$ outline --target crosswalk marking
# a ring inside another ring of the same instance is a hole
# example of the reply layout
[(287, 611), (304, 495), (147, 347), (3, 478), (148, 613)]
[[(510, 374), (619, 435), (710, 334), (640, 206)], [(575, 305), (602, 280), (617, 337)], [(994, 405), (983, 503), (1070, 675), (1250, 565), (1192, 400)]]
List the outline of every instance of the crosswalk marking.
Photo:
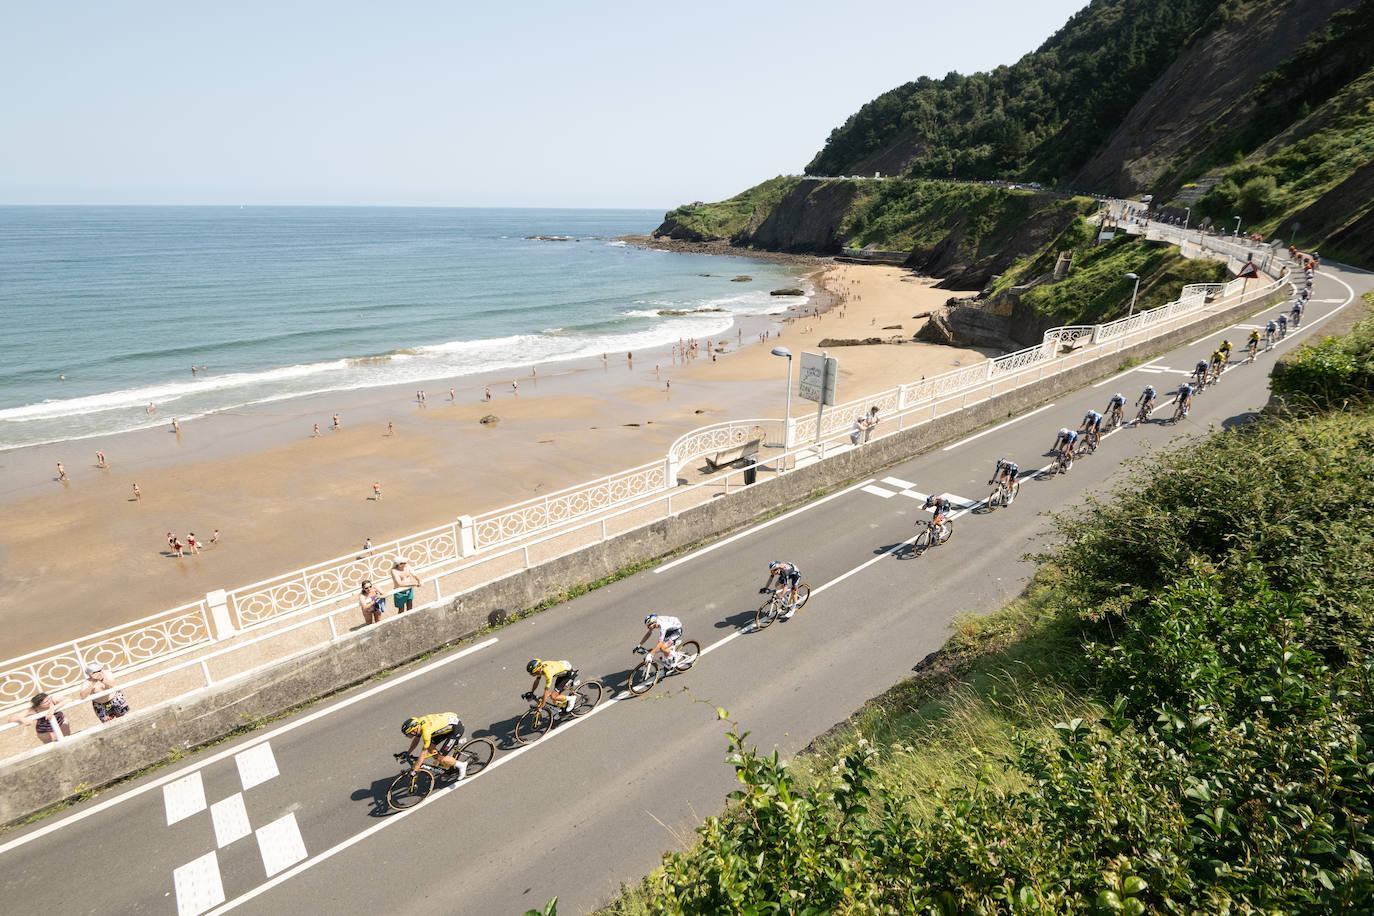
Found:
[(912, 489), (916, 484), (893, 477), (886, 477), (881, 481), (898, 488), (900, 490)]
[(861, 490), (886, 499), (896, 495), (897, 493), (875, 485), (868, 485), (861, 488)]
[(226, 901), (216, 853), (212, 851), (174, 870), (173, 875), (179, 916), (196, 916)]
[(279, 771), (269, 742), (265, 742), (235, 756), (235, 758), (243, 788), (246, 791), (279, 775)]
[(206, 806), (203, 784), (199, 770), (187, 776), (163, 786), (164, 802), (166, 813), (166, 822), (169, 826), (203, 810)]
[(252, 832), (242, 792), (215, 803), (210, 809), (217, 845), (220, 849)]
[(300, 861), (306, 858), (307, 853), (293, 812), (257, 830), (256, 834), (267, 877), (271, 877)]

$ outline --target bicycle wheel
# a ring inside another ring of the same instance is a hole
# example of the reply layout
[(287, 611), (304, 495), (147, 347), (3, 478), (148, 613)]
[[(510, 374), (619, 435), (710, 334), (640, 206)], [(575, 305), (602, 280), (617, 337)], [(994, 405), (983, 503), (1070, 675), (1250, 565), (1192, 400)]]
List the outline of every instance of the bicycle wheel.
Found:
[(912, 547), (914, 555), (919, 556), (930, 546), (931, 540), (930, 528), (926, 528), (917, 535), (913, 543)]
[(599, 702), (602, 696), (603, 688), (599, 681), (592, 680), (581, 683), (574, 692), (581, 700), (571, 713), (575, 718), (588, 714)]
[(547, 733), (552, 723), (552, 714), (543, 708), (535, 707), (528, 710), (517, 722), (515, 730), (515, 739), (522, 744), (532, 743)]
[(402, 773), (392, 782), (387, 795), (388, 804), (394, 809), (400, 810), (412, 807), (427, 796), (433, 787), (434, 776), (430, 770), (422, 767), (419, 771)]
[(495, 752), (495, 746), (493, 740), (486, 738), (478, 738), (469, 741), (460, 748), (455, 756), (459, 762), (466, 765), (465, 778), (470, 778), (483, 769), (493, 759)]
[(996, 487), (991, 492), (985, 503), (986, 507), (989, 512), (994, 511), (1002, 505), (1002, 492), (1000, 487)]
[(679, 659), (673, 670), (680, 672), (686, 671), (693, 667), (699, 657), (701, 650), (698, 640), (687, 640), (678, 647)]
[(953, 521), (947, 519), (940, 527), (938, 537), (939, 537), (938, 544), (944, 544), (949, 540), (952, 534), (954, 528)]
[(660, 665), (647, 659), (634, 668), (629, 676), (628, 689), (632, 695), (638, 696), (648, 692), (656, 684), (660, 674)]
[(762, 604), (756, 613), (755, 621), (756, 629), (760, 630), (766, 628), (772, 624), (777, 616), (777, 602), (775, 597), (771, 597)]
[(804, 607), (809, 599), (811, 591), (809, 584), (803, 582), (798, 584), (794, 598), (795, 602), (795, 608), (799, 610)]

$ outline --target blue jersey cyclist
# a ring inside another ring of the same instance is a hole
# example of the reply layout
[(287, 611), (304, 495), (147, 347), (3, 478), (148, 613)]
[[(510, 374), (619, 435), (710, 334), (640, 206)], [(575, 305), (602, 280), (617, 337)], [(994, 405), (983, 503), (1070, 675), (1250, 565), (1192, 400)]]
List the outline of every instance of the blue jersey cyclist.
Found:
[(775, 580), (780, 589), (786, 589), (788, 605), (787, 611), (781, 615), (781, 619), (789, 619), (796, 611), (796, 589), (801, 580), (801, 574), (799, 568), (792, 563), (780, 561), (773, 561), (769, 566), (769, 579), (764, 587), (760, 589), (760, 593), (767, 593), (774, 585)]
[(1206, 360), (1199, 360), (1196, 364), (1193, 374), (1194, 378), (1200, 385), (1205, 382), (1208, 372), (1208, 364)]
[(643, 647), (647, 640), (656, 633), (655, 646), (647, 655), (651, 656), (658, 653), (670, 663), (675, 652), (675, 647), (683, 632), (681, 621), (673, 616), (652, 613), (645, 617), (644, 622), (648, 630), (637, 646)]
[(433, 756), (439, 765), (446, 768), (458, 767), (459, 778), (465, 776), (466, 763), (457, 761), (452, 755), (453, 750), (463, 737), (464, 725), (455, 713), (447, 712), (407, 718), (402, 725), (402, 733), (412, 738), (408, 751), (395, 756), (399, 759), (411, 757), (419, 746), (422, 752), (415, 759), (413, 770), (417, 772), (427, 758)]
[(1105, 415), (1115, 418), (1115, 422), (1120, 423), (1122, 418), (1122, 414), (1126, 402), (1124, 396), (1118, 392), (1111, 397), (1104, 411)]
[(1265, 330), (1265, 339), (1268, 344), (1272, 346), (1276, 337), (1278, 329), (1277, 323), (1272, 318), (1266, 323)]
[(1193, 386), (1184, 381), (1180, 386), (1176, 393), (1176, 400), (1180, 407), (1185, 416), (1191, 404), (1191, 398), (1194, 392)]
[(1084, 432), (1095, 445), (1100, 436), (1101, 429), (1103, 418), (1102, 414), (1094, 410), (1089, 410), (1085, 415), (1079, 429), (1081, 433)]
[(1005, 481), (1008, 496), (1007, 501), (1009, 505), (1014, 498), (1015, 486), (1019, 472), (1019, 465), (1005, 458), (999, 458), (994, 469), (994, 477), (987, 483), (996, 484)]
[(950, 510), (952, 506), (951, 501), (943, 495), (931, 494), (927, 498), (922, 508), (928, 509), (933, 511), (933, 515), (932, 524), (937, 525), (943, 523), (946, 515)]
[(1061, 447), (1071, 452), (1078, 439), (1078, 432), (1064, 427), (1059, 430), (1051, 452), (1057, 454), (1061, 452)]
[(1147, 413), (1153, 409), (1157, 395), (1156, 389), (1151, 385), (1147, 385), (1136, 402), (1136, 405), (1145, 408)]

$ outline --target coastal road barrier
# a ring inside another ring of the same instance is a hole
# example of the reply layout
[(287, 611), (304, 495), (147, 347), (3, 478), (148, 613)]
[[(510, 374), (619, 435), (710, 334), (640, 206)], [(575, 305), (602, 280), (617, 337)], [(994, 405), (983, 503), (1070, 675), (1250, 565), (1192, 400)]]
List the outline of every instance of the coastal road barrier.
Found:
[[(257, 665), (154, 702), (154, 677), (120, 684), (123, 690), (139, 687), (137, 709), (123, 720), (24, 752), (0, 763), (0, 775), (8, 789), (0, 801), (0, 822), (9, 823), (79, 793), (99, 788), (167, 758), (169, 751), (195, 747), (228, 735), (246, 723), (288, 710), (482, 631), (494, 609), (514, 613), (537, 605), (577, 584), (612, 575), (626, 566), (702, 544), (788, 506), (804, 502), (819, 491), (866, 476), (1090, 383), (1111, 371), (1103, 361), (1089, 361), (969, 407), (916, 422), (856, 448), (833, 450), (827, 457), (743, 486), (741, 469), (720, 476), (736, 480), (730, 499), (710, 498), (600, 540), (489, 581), (455, 597), (369, 627), (340, 632), (327, 614), (293, 622), (291, 632), (269, 632), (222, 651), (219, 661), (235, 653), (259, 660)], [(1225, 326), (1255, 311), (1257, 297), (1250, 295), (1191, 324), (1119, 351), (1127, 358), (1146, 359)], [(292, 637), (322, 626), (334, 635), (265, 662), (272, 648), (292, 647)], [(210, 668), (194, 658), (178, 664), (180, 676), (189, 678)], [(687, 490), (722, 492), (729, 479), (715, 478)]]
[[(39, 688), (58, 693), (79, 686), (82, 665), (94, 661), (113, 666), (124, 675), (164, 667), (182, 654), (264, 629), (286, 625), (312, 611), (333, 635), (340, 629), (333, 617), (351, 612), (358, 580), (386, 581), (391, 558), (404, 555), (430, 577), (420, 603), (434, 603), (494, 576), (509, 574), (587, 542), (585, 531), (598, 528), (603, 541), (633, 513), (651, 517), (661, 496), (667, 495), (660, 519), (704, 497), (698, 487), (731, 489), (731, 472), (682, 489), (677, 475), (684, 463), (751, 438), (770, 438), (775, 449), (779, 442), (814, 442), (796, 452), (797, 461), (817, 460), (846, 447), (853, 416), (875, 405), (883, 412), (878, 438), (1002, 395), (1197, 322), (1238, 296), (1245, 301), (1279, 288), (1284, 280), (1277, 278), (1248, 291), (1244, 280), (1186, 286), (1177, 301), (1104, 325), (1058, 328), (1048, 331), (1040, 344), (831, 408), (817, 437), (815, 417), (798, 418), (785, 431), (781, 420), (736, 421), (701, 428), (675, 441), (665, 461), (637, 467), (525, 502), (378, 545), (370, 554), (335, 559), (232, 591), (210, 593), (203, 601), (0, 664), (0, 706), (11, 712)], [(1226, 240), (1218, 255), (1231, 261), (1248, 252)], [(516, 551), (492, 548), (526, 539)], [(1171, 236), (1190, 241), (1192, 234), (1179, 231)], [(0, 731), (0, 756), (6, 751)]]

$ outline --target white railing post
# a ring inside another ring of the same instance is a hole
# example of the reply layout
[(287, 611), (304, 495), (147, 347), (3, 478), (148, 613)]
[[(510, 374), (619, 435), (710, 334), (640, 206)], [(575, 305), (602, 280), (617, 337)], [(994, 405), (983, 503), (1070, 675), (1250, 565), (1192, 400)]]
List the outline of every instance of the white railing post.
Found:
[(664, 467), (664, 484), (666, 488), (671, 488), (676, 486), (677, 478), (677, 469), (672, 452), (670, 451), (665, 458)]
[(200, 662), (200, 667), (202, 672), (206, 687), (211, 686), (214, 682), (211, 676), (207, 661), (203, 659)]
[(458, 553), (460, 558), (465, 558), (476, 552), (475, 539), (475, 527), (471, 516), (461, 514), (456, 521)]
[(227, 593), (223, 588), (207, 593), (205, 597), (205, 606), (213, 623), (210, 634), (211, 642), (233, 635), (237, 632), (230, 617), (227, 606)]

